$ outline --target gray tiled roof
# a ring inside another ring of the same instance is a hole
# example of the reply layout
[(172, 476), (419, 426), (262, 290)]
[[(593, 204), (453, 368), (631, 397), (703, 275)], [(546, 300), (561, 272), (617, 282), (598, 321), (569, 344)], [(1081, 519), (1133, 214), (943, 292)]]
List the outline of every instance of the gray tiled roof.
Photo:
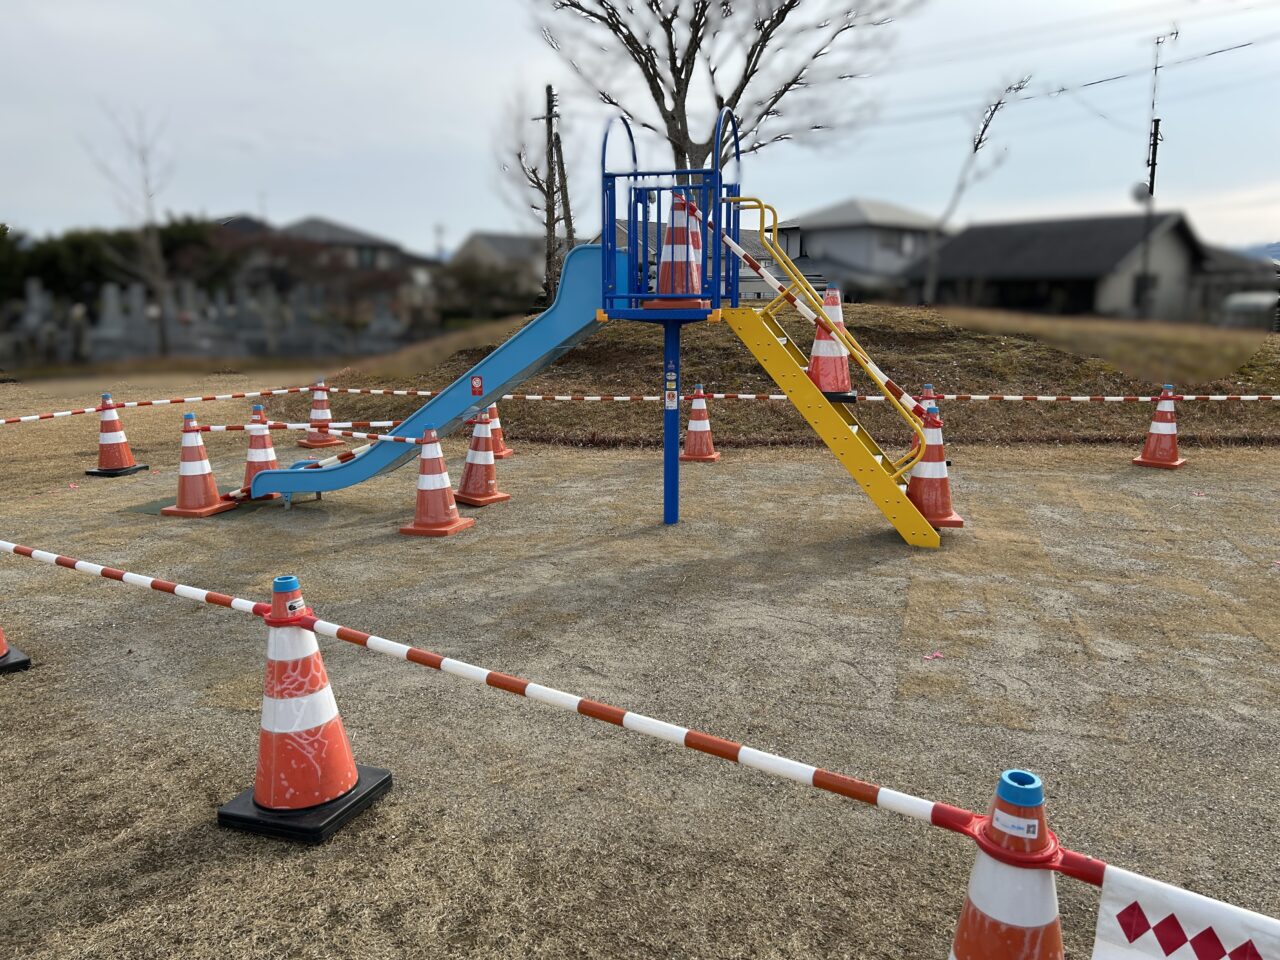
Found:
[(399, 245), (386, 239), (319, 217), (308, 217), (279, 229), (280, 233), (300, 239), (322, 244), (346, 246), (369, 246), (399, 249)]
[(862, 226), (876, 226), (912, 229), (929, 229), (934, 225), (934, 219), (924, 214), (887, 201), (859, 198), (853, 198), (837, 204), (812, 211), (782, 223), (781, 227), (807, 230)]

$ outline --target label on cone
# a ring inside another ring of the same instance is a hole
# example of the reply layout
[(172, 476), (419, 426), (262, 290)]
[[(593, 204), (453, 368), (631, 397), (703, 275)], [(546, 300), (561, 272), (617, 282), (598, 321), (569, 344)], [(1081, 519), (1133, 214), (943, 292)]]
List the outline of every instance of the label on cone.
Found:
[(1021, 818), (1004, 812), (997, 808), (992, 814), (992, 823), (995, 827), (1012, 836), (1033, 839), (1038, 837), (1039, 822), (1034, 819)]

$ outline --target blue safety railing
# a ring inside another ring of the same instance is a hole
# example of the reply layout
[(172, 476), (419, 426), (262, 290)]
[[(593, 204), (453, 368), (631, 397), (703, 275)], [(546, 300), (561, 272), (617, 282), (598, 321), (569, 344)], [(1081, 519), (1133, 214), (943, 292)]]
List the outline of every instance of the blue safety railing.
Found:
[[(716, 121), (714, 167), (692, 170), (640, 170), (634, 135), (626, 118), (616, 117), (606, 129), (601, 152), (602, 196), (601, 242), (603, 247), (603, 309), (612, 318), (651, 321), (704, 319), (723, 305), (737, 306), (740, 262), (722, 242), (722, 230), (737, 242), (740, 228), (739, 206), (726, 201), (740, 194), (740, 153), (737, 121), (727, 107)], [(663, 293), (657, 289), (664, 258), (664, 242), (677, 197), (693, 202), (698, 215), (689, 217), (688, 230), (700, 240), (700, 289)], [(628, 139), (630, 170), (610, 170), (608, 159), (609, 138), (615, 122), (620, 122)], [(731, 161), (734, 166), (735, 181), (726, 180), (724, 167)]]

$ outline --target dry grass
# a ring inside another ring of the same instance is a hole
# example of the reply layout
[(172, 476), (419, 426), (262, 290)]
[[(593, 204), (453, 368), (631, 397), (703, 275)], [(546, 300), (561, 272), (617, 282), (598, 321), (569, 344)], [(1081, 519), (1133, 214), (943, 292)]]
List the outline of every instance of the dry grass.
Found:
[[(916, 390), (927, 381), (945, 393), (1150, 394), (1165, 378), (1145, 379), (1125, 372), (1113, 362), (1050, 345), (1031, 333), (982, 332), (962, 327), (930, 310), (864, 305), (846, 307), (846, 323), (880, 365), (902, 385)], [(1141, 442), (1151, 413), (1145, 404), (954, 403), (945, 408), (948, 439), (957, 442)], [(655, 394), (661, 387), (661, 331), (650, 324), (614, 322), (518, 389), (526, 393)], [(510, 402), (502, 410), (504, 426), (517, 437), (581, 445), (651, 445), (660, 442), (660, 412), (656, 403)], [(772, 382), (726, 325), (694, 324), (685, 330), (685, 388), (700, 380), (708, 390), (724, 392), (777, 392)], [(1258, 340), (1233, 333), (1216, 342), (1212, 364), (1218, 368), (1235, 365), (1230, 375), (1177, 384), (1186, 393), (1280, 393), (1280, 336)], [(362, 363), (330, 382), (346, 386), (412, 386), (436, 390), (462, 375), (500, 339), (495, 335), (488, 346), (471, 346), (433, 365), (423, 346)], [(716, 443), (727, 446), (766, 444), (814, 445), (819, 441), (787, 403), (728, 401), (711, 404)], [(1280, 413), (1273, 404), (1183, 404), (1180, 427), (1183, 440), (1192, 444), (1280, 443)], [(337, 396), (333, 406), (338, 419), (372, 419), (407, 415), (419, 405), (412, 399)], [(883, 443), (907, 442), (908, 434), (883, 405), (860, 406), (858, 416)], [(783, 324), (803, 345), (811, 338), (810, 326), (794, 313)], [(276, 408), (281, 416), (305, 417), (306, 399), (294, 398)], [(855, 388), (864, 392), (872, 387), (867, 379), (855, 379)], [(1250, 357), (1245, 346), (1257, 343)]]
[(984, 333), (1025, 335), (1071, 353), (1104, 360), (1120, 370), (1144, 380), (1193, 383), (1230, 376), (1257, 352), (1269, 334), (1261, 330), (1227, 330), (1211, 327), (1082, 316), (1051, 316), (969, 308), (945, 308), (940, 311), (946, 321), (960, 327)]

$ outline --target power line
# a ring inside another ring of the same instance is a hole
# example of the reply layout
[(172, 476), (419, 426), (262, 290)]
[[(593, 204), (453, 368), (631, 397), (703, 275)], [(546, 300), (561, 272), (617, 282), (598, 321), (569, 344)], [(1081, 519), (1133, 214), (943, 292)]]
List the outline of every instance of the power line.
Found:
[[(990, 44), (984, 36), (961, 38), (948, 42), (936, 51), (910, 51), (904, 62), (888, 67), (883, 73), (914, 72), (1012, 53), (1034, 52), (1042, 49), (1119, 36), (1121, 32), (1116, 30), (1109, 19), (1107, 29), (1082, 32), (1059, 28), (1050, 23), (1026, 32), (1026, 38), (1014, 44)], [(1264, 0), (1251, 6), (1200, 12), (1191, 11), (1177, 17), (1180, 22), (1204, 20), (1261, 12), (1280, 6), (1278, 0)], [(1135, 33), (1149, 28), (1135, 26), (1122, 31)], [(1040, 42), (1028, 43), (1027, 39), (1042, 38)], [(965, 51), (949, 56), (945, 54), (955, 50)]]
[[(1073, 85), (1062, 85), (1037, 93), (1026, 94), (1011, 99), (1011, 105), (1037, 100), (1052, 99), (1062, 94), (1082, 91), (1125, 80), (1131, 80), (1146, 76), (1152, 68), (1142, 67)], [(872, 121), (866, 126), (890, 126), (909, 125), (953, 117), (966, 106), (972, 108), (977, 98), (973, 97), (963, 102), (957, 100), (951, 105), (932, 110), (887, 117)], [(1159, 66), (1160, 71), (1196, 63), (1224, 54), (1253, 48), (1280, 41), (1280, 31), (1228, 46), (1181, 58)]]

